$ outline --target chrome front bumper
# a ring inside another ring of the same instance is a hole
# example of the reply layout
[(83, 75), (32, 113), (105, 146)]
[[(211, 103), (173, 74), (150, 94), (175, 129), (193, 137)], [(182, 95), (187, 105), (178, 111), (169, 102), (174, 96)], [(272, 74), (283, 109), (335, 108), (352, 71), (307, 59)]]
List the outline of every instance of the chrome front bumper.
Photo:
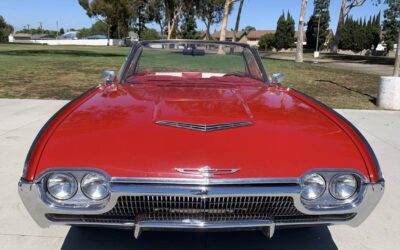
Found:
[[(262, 229), (267, 230), (267, 235), (271, 237), (276, 227), (287, 226), (331, 224), (346, 224), (352, 226), (357, 226), (365, 220), (375, 207), (383, 195), (384, 189), (384, 181), (376, 183), (364, 183), (359, 198), (350, 203), (337, 207), (308, 208), (300, 199), (301, 185), (292, 183), (275, 185), (225, 185), (191, 185), (135, 183), (131, 183), (124, 181), (110, 181), (111, 194), (108, 199), (102, 203), (83, 206), (69, 207), (63, 207), (50, 201), (45, 193), (41, 182), (29, 182), (21, 179), (18, 186), (21, 199), (34, 220), (43, 228), (55, 224), (102, 226), (135, 229), (135, 234), (137, 238), (142, 230), (151, 229), (193, 229), (208, 230), (219, 229), (223, 230), (238, 229)], [(119, 196), (152, 196), (156, 195), (174, 195), (178, 196), (204, 198), (227, 196), (238, 196), (242, 197), (251, 196), (289, 196), (293, 198), (295, 208), (305, 215), (330, 215), (355, 214), (350, 219), (342, 220), (329, 220), (305, 222), (279, 222), (271, 220), (239, 220), (214, 222), (197, 220), (190, 218), (175, 221), (171, 220), (166, 221), (158, 220), (144, 220), (136, 219), (131, 223), (85, 222), (69, 220), (63, 221), (50, 220), (47, 214), (70, 215), (101, 215), (111, 210), (116, 206)]]

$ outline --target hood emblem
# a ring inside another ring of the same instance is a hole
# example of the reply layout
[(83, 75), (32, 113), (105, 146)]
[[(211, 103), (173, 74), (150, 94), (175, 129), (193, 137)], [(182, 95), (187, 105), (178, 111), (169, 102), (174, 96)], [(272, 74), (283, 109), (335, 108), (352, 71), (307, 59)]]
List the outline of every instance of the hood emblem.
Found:
[(219, 175), (232, 174), (237, 172), (241, 169), (214, 169), (207, 166), (199, 168), (177, 168), (175, 169), (177, 172), (185, 174), (200, 175), (204, 177), (212, 177), (216, 175)]
[(249, 126), (253, 124), (252, 122), (248, 121), (243, 121), (227, 123), (211, 124), (197, 124), (180, 122), (161, 120), (155, 122), (156, 124), (182, 128), (200, 131), (204, 132), (208, 132), (213, 131), (226, 129), (238, 127)]

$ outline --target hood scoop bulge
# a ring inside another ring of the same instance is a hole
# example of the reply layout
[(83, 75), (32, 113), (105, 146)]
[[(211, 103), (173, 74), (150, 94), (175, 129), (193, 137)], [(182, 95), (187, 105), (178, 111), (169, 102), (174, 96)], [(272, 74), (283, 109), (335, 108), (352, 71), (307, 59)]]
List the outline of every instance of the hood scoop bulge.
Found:
[(205, 132), (209, 132), (219, 130), (234, 128), (239, 127), (248, 126), (252, 125), (252, 122), (247, 121), (235, 122), (228, 123), (210, 124), (198, 124), (188, 123), (169, 121), (156, 121), (156, 124), (175, 127), (188, 129)]
[(190, 90), (186, 89), (174, 88), (170, 87), (164, 89), (163, 93), (159, 97), (159, 101), (154, 103), (153, 120), (155, 124), (206, 132), (253, 125), (253, 118), (251, 111), (243, 97), (233, 89), (225, 88), (194, 88)]

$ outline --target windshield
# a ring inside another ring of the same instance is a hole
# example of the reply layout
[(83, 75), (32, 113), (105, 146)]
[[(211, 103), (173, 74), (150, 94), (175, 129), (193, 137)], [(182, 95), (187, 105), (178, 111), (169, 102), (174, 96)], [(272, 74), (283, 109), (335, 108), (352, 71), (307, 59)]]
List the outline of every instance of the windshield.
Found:
[(151, 81), (166, 79), (180, 81), (190, 78), (192, 81), (196, 78), (201, 81), (206, 79), (223, 80), (228, 77), (233, 78), (241, 78), (242, 81), (250, 80), (254, 81), (265, 82), (263, 71), (257, 61), (256, 56), (249, 47), (233, 44), (227, 44), (208, 42), (185, 41), (169, 42), (144, 42), (138, 46), (133, 48), (131, 54), (121, 70), (121, 76), (122, 82), (137, 83), (151, 79)]

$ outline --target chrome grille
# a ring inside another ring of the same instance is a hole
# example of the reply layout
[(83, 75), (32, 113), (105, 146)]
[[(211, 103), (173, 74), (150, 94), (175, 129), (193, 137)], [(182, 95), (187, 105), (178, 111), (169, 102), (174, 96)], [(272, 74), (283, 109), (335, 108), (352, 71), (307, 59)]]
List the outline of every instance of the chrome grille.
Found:
[(292, 197), (282, 196), (275, 197), (271, 196), (257, 196), (235, 197), (196, 197), (174, 196), (123, 196), (118, 199), (116, 206), (105, 215), (118, 216), (129, 216), (134, 217), (138, 220), (175, 220), (192, 219), (204, 221), (248, 220), (253, 220), (272, 219), (276, 216), (294, 216), (302, 214), (294, 207)]
[(169, 126), (182, 128), (200, 131), (204, 132), (208, 132), (213, 131), (226, 129), (238, 127), (248, 126), (252, 125), (252, 122), (246, 121), (234, 122), (230, 123), (210, 124), (196, 124), (179, 122), (169, 121), (159, 120), (161, 121), (156, 121), (156, 124)]

